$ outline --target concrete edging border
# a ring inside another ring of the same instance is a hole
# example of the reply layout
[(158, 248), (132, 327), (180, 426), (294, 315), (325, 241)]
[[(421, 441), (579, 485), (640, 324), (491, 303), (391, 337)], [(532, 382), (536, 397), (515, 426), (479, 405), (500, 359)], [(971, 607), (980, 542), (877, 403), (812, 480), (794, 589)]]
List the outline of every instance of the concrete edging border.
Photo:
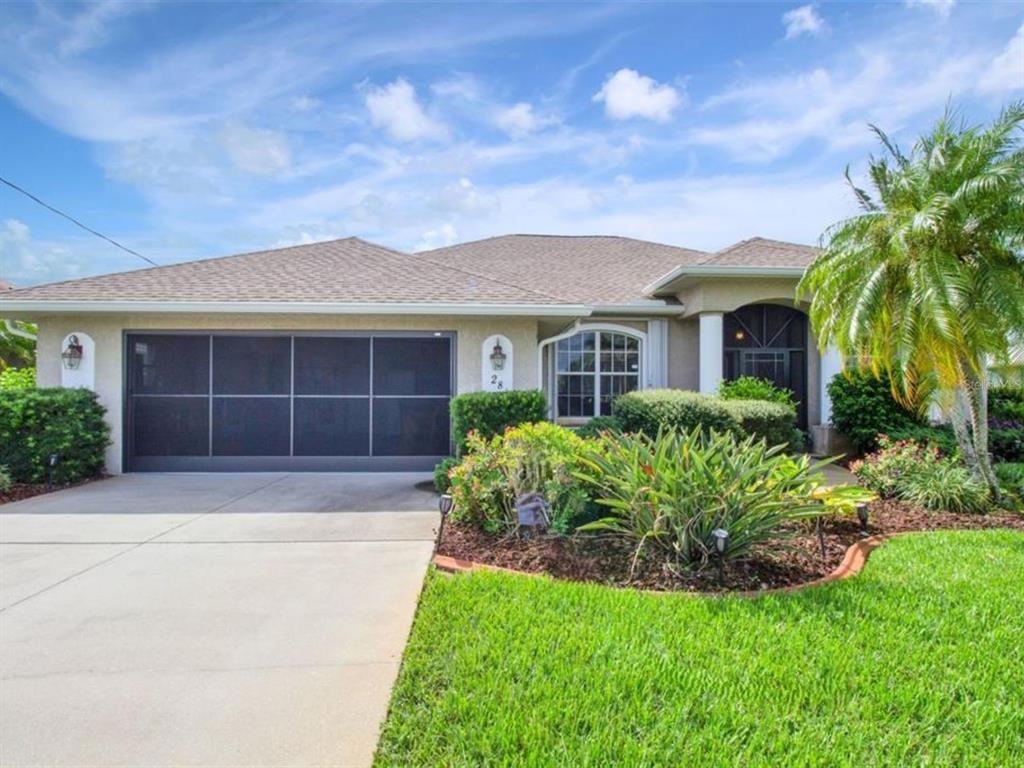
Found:
[[(755, 591), (715, 592), (676, 592), (657, 590), (635, 590), (657, 594), (675, 594), (714, 597), (736, 596), (747, 597), (756, 597), (774, 594), (787, 594), (856, 576), (864, 567), (871, 552), (888, 540), (899, 534), (880, 534), (865, 538), (853, 544), (847, 549), (841, 562), (831, 573), (806, 583)], [(527, 572), (460, 559), (444, 555), (435, 554), (432, 560), (435, 567), (448, 574), (464, 573), (483, 570), (537, 577), (545, 574)]]

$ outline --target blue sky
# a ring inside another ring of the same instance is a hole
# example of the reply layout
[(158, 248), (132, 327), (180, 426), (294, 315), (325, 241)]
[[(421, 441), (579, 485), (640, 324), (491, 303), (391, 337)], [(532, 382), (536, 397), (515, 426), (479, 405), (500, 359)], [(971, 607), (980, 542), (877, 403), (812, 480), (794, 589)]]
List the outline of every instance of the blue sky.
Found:
[[(854, 210), (841, 178), (847, 163), (856, 175), (874, 146), (866, 124), (876, 122), (905, 144), (935, 119), (951, 96), (970, 121), (987, 120), (1009, 101), (1024, 97), (1024, 10), (1019, 3), (968, 4), (949, 1), (821, 4), (335, 4), (5, 3), (0, 15), (0, 174), (161, 264), (351, 235), (409, 251), (511, 232), (618, 234), (713, 250), (754, 234), (813, 243), (825, 226)], [(0, 278), (22, 285), (146, 266), (0, 186)]]

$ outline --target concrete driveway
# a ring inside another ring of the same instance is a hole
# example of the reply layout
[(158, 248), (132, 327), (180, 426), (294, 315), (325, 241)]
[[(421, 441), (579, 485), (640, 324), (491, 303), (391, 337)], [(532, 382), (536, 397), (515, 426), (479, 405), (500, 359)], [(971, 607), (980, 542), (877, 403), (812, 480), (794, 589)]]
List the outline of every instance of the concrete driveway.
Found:
[(426, 475), (378, 474), (189, 474), (126, 475), (0, 507), (0, 765), (292, 766), (369, 764), (412, 619), (438, 520), (433, 494), (412, 487)]

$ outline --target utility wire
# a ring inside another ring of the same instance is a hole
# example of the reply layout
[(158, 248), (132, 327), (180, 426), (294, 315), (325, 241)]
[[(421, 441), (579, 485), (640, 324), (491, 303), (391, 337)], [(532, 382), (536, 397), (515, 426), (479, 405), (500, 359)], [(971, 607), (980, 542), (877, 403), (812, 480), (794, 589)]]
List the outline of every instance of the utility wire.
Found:
[(42, 206), (64, 218), (86, 231), (108, 242), (118, 248), (147, 262), (153, 266), (160, 266), (157, 262), (123, 245), (109, 237), (91, 228), (69, 215), (45, 202), (21, 187), (0, 175), (0, 182), (31, 199)]

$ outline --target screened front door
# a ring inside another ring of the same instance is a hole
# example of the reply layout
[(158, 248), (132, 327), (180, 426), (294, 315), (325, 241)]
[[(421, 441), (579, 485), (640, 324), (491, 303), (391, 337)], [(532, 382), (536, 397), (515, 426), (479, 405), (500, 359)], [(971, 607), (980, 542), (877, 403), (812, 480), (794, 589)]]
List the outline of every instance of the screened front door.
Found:
[(748, 376), (769, 380), (779, 387), (791, 390), (797, 402), (797, 421), (801, 428), (807, 428), (807, 318), (802, 312), (785, 306), (765, 304), (747, 305), (724, 317), (724, 375), (727, 380)]
[(136, 471), (428, 469), (450, 452), (449, 402), (453, 391), (453, 340), (451, 334), (351, 334), (337, 335), (182, 333), (133, 333), (126, 336), (126, 466)]

